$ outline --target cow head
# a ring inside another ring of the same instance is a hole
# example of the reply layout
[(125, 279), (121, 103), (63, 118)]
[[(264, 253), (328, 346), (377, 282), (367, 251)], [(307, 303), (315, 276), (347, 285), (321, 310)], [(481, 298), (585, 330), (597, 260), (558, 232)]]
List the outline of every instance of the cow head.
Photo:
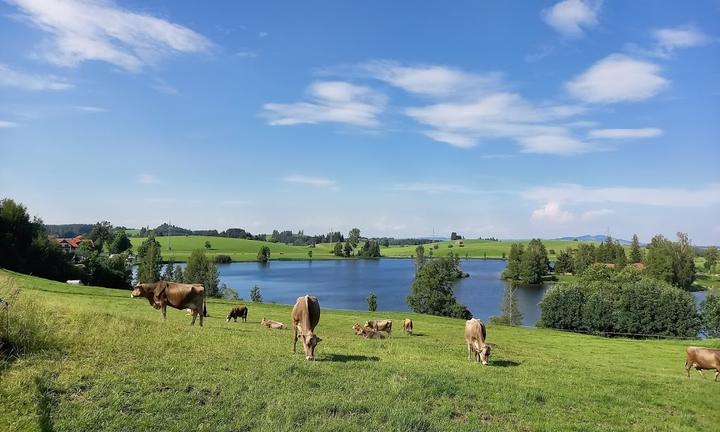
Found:
[(352, 328), (356, 335), (361, 335), (363, 332), (363, 327), (362, 327), (357, 323), (355, 323), (352, 327)]
[(487, 344), (483, 344), (478, 352), (476, 352), (476, 356), (478, 361), (480, 361), (483, 365), (487, 365), (489, 361), (491, 350), (491, 346)]
[(311, 333), (309, 334), (303, 334), (298, 336), (302, 341), (307, 360), (315, 360), (315, 349), (318, 343), (323, 340), (316, 335)]
[(165, 286), (161, 283), (150, 284), (146, 283), (140, 283), (136, 285), (131, 293), (131, 298), (145, 297), (154, 308), (159, 309), (162, 305), (162, 294)]

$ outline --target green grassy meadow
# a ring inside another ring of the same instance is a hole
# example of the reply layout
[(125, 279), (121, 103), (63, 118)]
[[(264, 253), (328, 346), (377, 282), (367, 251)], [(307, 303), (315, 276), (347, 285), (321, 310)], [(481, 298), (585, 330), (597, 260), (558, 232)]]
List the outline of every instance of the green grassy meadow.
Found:
[[(255, 261), (259, 250), (263, 246), (269, 246), (271, 250), (271, 259), (308, 259), (308, 251), (312, 250), (314, 259), (339, 259), (331, 253), (335, 244), (329, 243), (318, 244), (314, 249), (308, 246), (297, 246), (252, 240), (221, 237), (201, 236), (171, 236), (156, 238), (162, 247), (162, 255), (164, 260), (186, 261), (192, 251), (198, 249), (205, 250), (210, 255), (216, 255), (221, 254), (230, 256), (235, 261)], [(505, 241), (498, 242), (483, 240), (464, 240), (464, 244), (461, 248), (457, 241), (444, 241), (424, 245), (428, 252), (436, 243), (439, 249), (433, 249), (433, 255), (445, 255), (451, 251), (463, 257), (501, 259), (504, 253), (508, 255), (512, 243), (520, 242), (526, 244), (529, 240)], [(415, 255), (416, 244), (409, 246), (394, 246), (381, 248), (382, 257), (395, 258), (408, 258)], [(577, 246), (577, 242), (569, 241), (543, 240), (547, 249), (559, 252), (564, 249)], [(131, 238), (132, 245), (135, 250), (146, 238)], [(205, 241), (210, 241), (211, 249), (205, 249)], [(554, 259), (555, 255), (550, 253), (550, 258)]]
[[(373, 313), (323, 309), (316, 332), (323, 340), (317, 349), (318, 361), (308, 362), (301, 353), (291, 355), (291, 332), (265, 329), (258, 324), (263, 316), (288, 323), (291, 306), (250, 303), (248, 323), (226, 323), (224, 317), (232, 304), (212, 299), (208, 304), (210, 316), (204, 328), (190, 326), (186, 313), (170, 309), (167, 321), (143, 299), (130, 299), (128, 291), (74, 286), (0, 270), (0, 297), (16, 288), (11, 326), (22, 320), (39, 341), (26, 354), (11, 360), (0, 358), (0, 431), (68, 431), (129, 430), (160, 431), (339, 430), (348, 431), (599, 430), (603, 431), (716, 430), (720, 417), (718, 406), (720, 385), (693, 373), (688, 380), (683, 369), (684, 349), (689, 344), (720, 347), (720, 340), (700, 341), (606, 339), (543, 329), (488, 326), (488, 342), (496, 345), (488, 367), (467, 361), (461, 320), (406, 313)], [(373, 317), (414, 320), (416, 335), (407, 337), (397, 329), (388, 340), (364, 340), (352, 334), (351, 325)]]

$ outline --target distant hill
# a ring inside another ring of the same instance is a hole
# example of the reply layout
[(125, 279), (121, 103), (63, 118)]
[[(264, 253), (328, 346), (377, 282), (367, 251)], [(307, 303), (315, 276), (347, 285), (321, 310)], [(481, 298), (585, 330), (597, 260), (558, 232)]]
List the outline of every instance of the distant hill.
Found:
[(80, 235), (88, 234), (93, 228), (94, 224), (61, 224), (57, 225), (49, 224), (45, 224), (45, 227), (48, 233), (49, 234), (54, 235), (61, 238), (69, 238), (74, 237)]
[[(601, 242), (605, 240), (607, 236), (605, 235), (581, 235), (583, 236), (567, 237), (563, 237), (554, 239), (552, 240), (572, 241), (576, 240), (580, 242)], [(613, 236), (613, 240), (617, 241), (621, 244), (626, 245), (630, 245), (631, 241), (615, 238)]]

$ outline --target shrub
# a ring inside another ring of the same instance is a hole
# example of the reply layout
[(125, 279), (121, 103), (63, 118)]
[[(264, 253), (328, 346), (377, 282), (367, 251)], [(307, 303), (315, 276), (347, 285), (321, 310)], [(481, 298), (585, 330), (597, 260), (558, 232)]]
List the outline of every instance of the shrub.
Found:
[(453, 290), (453, 282), (464, 275), (459, 266), (459, 259), (450, 252), (450, 256), (428, 260), (422, 267), (418, 269), (411, 289), (411, 293), (407, 298), (407, 303), (413, 311), (420, 313), (468, 319), (472, 316), (465, 306), (457, 302)]
[(262, 246), (258, 252), (257, 256), (257, 260), (258, 262), (267, 263), (270, 258), (271, 252), (269, 247), (267, 246)]
[(369, 311), (374, 312), (377, 310), (377, 297), (375, 293), (371, 292), (367, 298), (368, 308)]
[(720, 295), (716, 294), (708, 294), (701, 304), (700, 307), (702, 319), (703, 332), (710, 337), (720, 337)]
[(583, 316), (582, 312), (585, 296), (579, 287), (574, 285), (569, 286), (563, 285), (556, 285), (548, 290), (540, 303), (541, 313), (540, 326), (570, 330), (581, 330), (583, 327)]
[(215, 264), (227, 264), (232, 262), (232, 258), (230, 256), (222, 254), (215, 255), (214, 260)]
[(252, 302), (262, 302), (263, 300), (260, 290), (259, 286), (255, 285), (254, 287), (250, 289), (250, 298)]

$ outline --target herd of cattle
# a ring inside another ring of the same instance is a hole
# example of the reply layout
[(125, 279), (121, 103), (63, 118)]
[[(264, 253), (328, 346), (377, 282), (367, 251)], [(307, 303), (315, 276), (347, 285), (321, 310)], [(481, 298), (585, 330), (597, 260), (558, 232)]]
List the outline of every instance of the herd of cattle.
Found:
[[(200, 315), (200, 326), (203, 326), (203, 319), (207, 314), (203, 284), (183, 284), (164, 281), (154, 283), (137, 284), (131, 294), (131, 298), (145, 297), (153, 308), (161, 310), (165, 319), (167, 306), (179, 309), (188, 309), (192, 315), (192, 326)], [(293, 344), (292, 353), (296, 352), (297, 341), (301, 339), (307, 360), (314, 360), (316, 346), (323, 340), (313, 333), (320, 320), (320, 307), (317, 297), (306, 295), (297, 299), (291, 313), (293, 336)], [(468, 358), (484, 365), (488, 364), (492, 346), (486, 343), (487, 329), (479, 319), (470, 319), (465, 322), (465, 340), (468, 351)], [(693, 367), (704, 377), (702, 370), (715, 370), (715, 382), (720, 374), (720, 350), (701, 347), (688, 347), (685, 367), (688, 378)], [(369, 339), (382, 339), (391, 335), (393, 320), (368, 320), (362, 326), (356, 322), (352, 328), (356, 335)], [(243, 322), (247, 321), (248, 309), (244, 304), (232, 308), (226, 318), (228, 322), (232, 319), (236, 322), (239, 317)], [(271, 329), (288, 329), (284, 323), (263, 318), (261, 324)], [(403, 319), (403, 329), (406, 334), (413, 335), (413, 322), (409, 319)]]

